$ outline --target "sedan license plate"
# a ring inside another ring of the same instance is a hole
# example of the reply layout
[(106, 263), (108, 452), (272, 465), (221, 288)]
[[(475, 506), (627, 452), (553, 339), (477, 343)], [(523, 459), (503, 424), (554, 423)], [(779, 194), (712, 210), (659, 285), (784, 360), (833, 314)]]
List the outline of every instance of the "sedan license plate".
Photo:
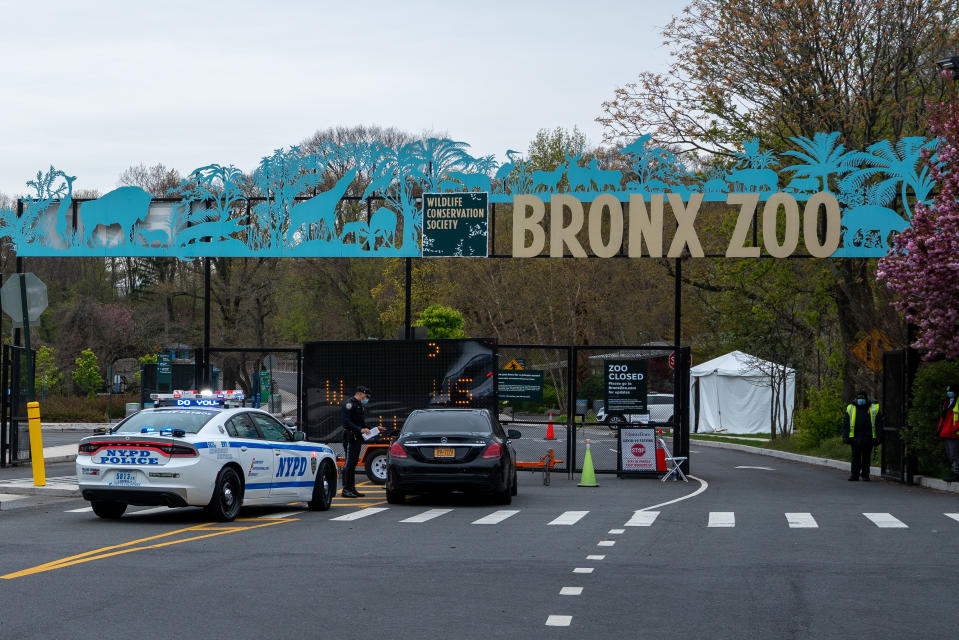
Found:
[(443, 457), (455, 457), (455, 449), (450, 447), (435, 447), (434, 450), (434, 457), (438, 458)]

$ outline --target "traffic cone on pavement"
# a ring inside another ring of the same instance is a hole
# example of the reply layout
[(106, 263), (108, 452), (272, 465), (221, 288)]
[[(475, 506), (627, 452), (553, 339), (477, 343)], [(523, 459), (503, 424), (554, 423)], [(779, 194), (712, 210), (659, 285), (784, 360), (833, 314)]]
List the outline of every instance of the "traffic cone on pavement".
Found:
[(545, 440), (555, 440), (554, 428), (552, 419), (552, 415), (550, 411), (549, 418)]
[(590, 442), (588, 438), (586, 441), (586, 449), (582, 474), (581, 475), (581, 481), (577, 486), (584, 487), (599, 487), (595, 474), (590, 448)]

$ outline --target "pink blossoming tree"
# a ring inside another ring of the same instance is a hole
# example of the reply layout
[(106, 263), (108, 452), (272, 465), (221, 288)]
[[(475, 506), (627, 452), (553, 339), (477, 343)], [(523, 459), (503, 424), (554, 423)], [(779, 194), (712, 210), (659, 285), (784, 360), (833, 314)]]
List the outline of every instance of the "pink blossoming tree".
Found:
[(926, 351), (926, 358), (942, 355), (952, 358), (959, 357), (959, 110), (954, 99), (935, 108), (930, 123), (931, 131), (939, 138), (935, 158), (926, 153), (930, 165), (930, 175), (940, 188), (931, 205), (917, 204), (910, 226), (896, 237), (888, 255), (879, 260), (877, 277), (898, 295), (894, 304), (918, 330), (913, 347)]

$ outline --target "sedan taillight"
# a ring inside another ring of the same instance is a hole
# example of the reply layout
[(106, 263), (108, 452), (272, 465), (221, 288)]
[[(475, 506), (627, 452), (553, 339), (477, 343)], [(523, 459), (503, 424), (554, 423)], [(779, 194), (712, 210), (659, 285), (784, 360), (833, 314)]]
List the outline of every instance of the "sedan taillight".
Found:
[(408, 455), (404, 448), (398, 442), (394, 442), (390, 447), (389, 452), (389, 456), (395, 458), (407, 458)]
[(482, 459), (495, 459), (499, 458), (502, 454), (502, 447), (499, 443), (495, 442), (488, 446), (485, 450), (482, 455)]

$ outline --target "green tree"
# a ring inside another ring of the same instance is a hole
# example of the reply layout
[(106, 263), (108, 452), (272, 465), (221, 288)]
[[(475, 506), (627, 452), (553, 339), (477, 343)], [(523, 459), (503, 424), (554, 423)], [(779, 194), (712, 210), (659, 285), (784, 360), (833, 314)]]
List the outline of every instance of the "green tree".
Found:
[(42, 346), (37, 350), (36, 359), (36, 363), (35, 382), (37, 386), (35, 397), (42, 397), (48, 392), (56, 388), (60, 383), (62, 379), (62, 375), (56, 363), (55, 351), (52, 347), (46, 346)]
[(418, 325), (427, 327), (429, 338), (463, 338), (467, 335), (463, 329), (464, 321), (463, 317), (459, 311), (439, 304), (431, 304), (418, 315)]
[(93, 397), (98, 389), (102, 388), (104, 381), (99, 368), (97, 356), (89, 349), (84, 349), (75, 361), (76, 368), (72, 371), (71, 375), (74, 382), (81, 391), (89, 397)]

